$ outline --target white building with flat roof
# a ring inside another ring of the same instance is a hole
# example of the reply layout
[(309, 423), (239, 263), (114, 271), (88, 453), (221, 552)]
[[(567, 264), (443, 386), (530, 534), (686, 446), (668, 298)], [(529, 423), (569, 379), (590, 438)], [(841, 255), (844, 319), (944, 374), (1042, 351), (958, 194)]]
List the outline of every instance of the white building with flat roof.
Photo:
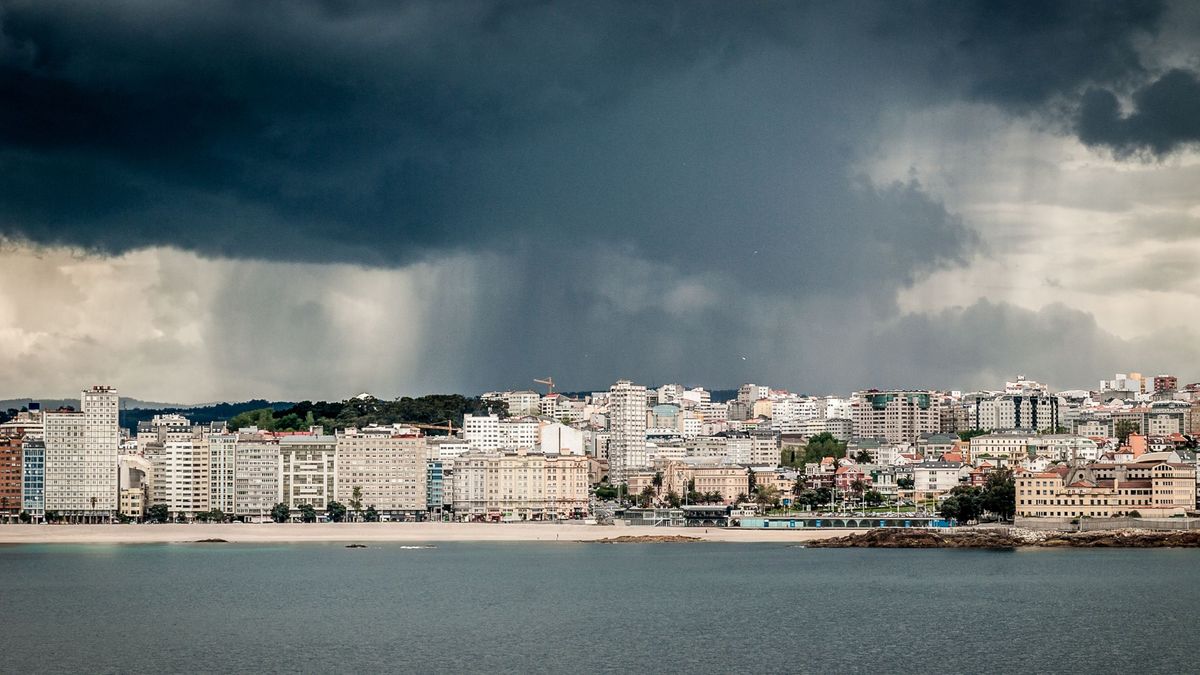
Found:
[(354, 489), (358, 488), (363, 508), (374, 506), (380, 513), (392, 515), (416, 514), (426, 510), (426, 476), (427, 472), (425, 439), (412, 429), (400, 429), (385, 427), (348, 429), (336, 436), (336, 500), (350, 508), (354, 497)]
[(278, 462), (280, 478), (277, 501), (286, 504), (294, 513), (302, 505), (311, 505), (319, 513), (323, 512), (336, 493), (336, 454), (337, 438), (331, 435), (296, 435), (282, 437), (279, 443)]
[(646, 422), (647, 418), (646, 387), (627, 380), (620, 380), (611, 387), (609, 393), (609, 423), (610, 437), (608, 451), (610, 482), (614, 484), (624, 483), (627, 468), (645, 466), (647, 462), (646, 451)]
[(81, 409), (76, 412), (47, 411), (43, 414), (45, 451), (45, 508), (69, 519), (97, 521), (110, 519), (119, 508), (118, 461), (120, 434), (118, 422), (119, 398), (115, 388), (107, 386), (94, 386), (81, 392)]

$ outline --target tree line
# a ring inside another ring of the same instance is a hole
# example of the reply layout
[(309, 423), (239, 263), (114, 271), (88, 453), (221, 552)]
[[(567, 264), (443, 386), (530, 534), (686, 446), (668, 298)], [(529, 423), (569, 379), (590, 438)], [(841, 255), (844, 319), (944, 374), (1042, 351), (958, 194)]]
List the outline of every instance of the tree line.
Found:
[(243, 412), (228, 420), (228, 426), (232, 429), (254, 426), (266, 431), (303, 431), (316, 424), (329, 430), (350, 427), (363, 427), (371, 424), (388, 425), (398, 423), (443, 424), (448, 421), (456, 427), (462, 427), (464, 415), (492, 413), (507, 417), (507, 408), (504, 403), (485, 401), (478, 397), (467, 397), (456, 394), (435, 394), (418, 397), (403, 397), (393, 400), (383, 400), (372, 397), (348, 399), (340, 402), (318, 402), (304, 401), (282, 409), (267, 407)]

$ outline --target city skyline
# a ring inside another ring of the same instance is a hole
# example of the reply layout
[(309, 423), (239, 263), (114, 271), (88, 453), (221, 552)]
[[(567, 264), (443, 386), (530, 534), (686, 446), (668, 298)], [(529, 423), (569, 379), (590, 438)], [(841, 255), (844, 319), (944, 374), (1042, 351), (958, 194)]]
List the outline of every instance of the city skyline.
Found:
[(1063, 386), (1136, 363), (1147, 372), (1182, 372), (1200, 356), (1200, 340), (1187, 318), (1200, 313), (1200, 236), (1195, 203), (1200, 10), (1186, 2), (937, 3), (759, 4), (407, 3), (393, 7), (291, 3), (246, 9), (232, 3), (113, 3), (83, 9), (66, 3), (0, 4), (0, 87), (11, 95), (0, 119), (0, 310), (0, 366), (13, 393), (68, 394), (81, 381), (114, 382), (146, 399), (198, 402), (300, 393), (315, 400), (358, 392), (486, 391), (552, 372), (569, 389), (593, 386), (624, 375), (644, 382), (782, 380), (816, 391), (847, 391), (867, 386), (979, 387), (1020, 371)]
[[(611, 384), (593, 387), (558, 387), (553, 392), (547, 391), (544, 380), (532, 378), (528, 387), (501, 387), (485, 391), (424, 391), (404, 392), (393, 395), (383, 392), (356, 391), (325, 398), (298, 396), (276, 398), (251, 395), (245, 398), (205, 401), (153, 400), (135, 395), (122, 394), (121, 401), (138, 401), (140, 408), (163, 408), (175, 405), (195, 407), (262, 400), (289, 402), (326, 400), (331, 401), (345, 401), (367, 395), (383, 400), (425, 396), (448, 395), (477, 396), (500, 391), (525, 391), (582, 395), (607, 391)], [(1052, 392), (1090, 392), (1103, 391), (1106, 383), (1116, 382), (1116, 379), (1092, 379), (1091, 384), (1099, 382), (1099, 386), (1058, 386), (1021, 373), (1004, 377), (980, 388), (905, 386), (865, 386), (842, 390), (819, 391), (793, 387), (777, 382), (761, 386), (771, 391), (782, 391), (795, 395), (815, 397), (849, 395), (857, 392), (895, 390), (934, 391), (945, 392), (1005, 391), (1005, 384), (1029, 381)], [(657, 389), (667, 386), (682, 386), (689, 389), (696, 388), (735, 396), (740, 388), (754, 385), (746, 380), (731, 386), (714, 386), (692, 381), (654, 382), (625, 378), (613, 378), (614, 382), (627, 380), (646, 389)], [(1136, 377), (1143, 385), (1142, 393), (1153, 393), (1153, 380), (1167, 376), (1179, 387), (1195, 385), (1189, 377), (1166, 373), (1153, 373), (1128, 370), (1123, 373), (1115, 372), (1115, 378)], [(76, 394), (37, 396), (17, 396), (10, 392), (0, 392), (0, 400), (37, 402), (54, 401), (71, 401)]]

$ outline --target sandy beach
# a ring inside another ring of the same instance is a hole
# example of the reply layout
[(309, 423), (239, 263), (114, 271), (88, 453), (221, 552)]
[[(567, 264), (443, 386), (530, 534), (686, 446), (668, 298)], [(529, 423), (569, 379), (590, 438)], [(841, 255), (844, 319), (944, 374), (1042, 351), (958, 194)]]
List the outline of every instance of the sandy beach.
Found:
[(84, 544), (184, 543), (207, 539), (220, 539), (237, 543), (335, 542), (472, 542), (536, 541), (587, 542), (622, 536), (688, 536), (712, 542), (764, 542), (795, 543), (844, 535), (862, 530), (783, 530), (586, 525), (581, 523), (376, 523), (273, 524), (235, 524), (55, 525), (0, 525), (0, 544), (45, 543)]

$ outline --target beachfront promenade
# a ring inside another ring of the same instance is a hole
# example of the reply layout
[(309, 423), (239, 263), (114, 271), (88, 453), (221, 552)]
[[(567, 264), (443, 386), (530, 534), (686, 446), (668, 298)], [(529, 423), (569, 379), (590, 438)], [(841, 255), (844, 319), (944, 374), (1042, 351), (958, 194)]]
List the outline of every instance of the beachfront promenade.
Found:
[(236, 543), (349, 542), (558, 541), (592, 541), (621, 536), (688, 536), (710, 541), (733, 542), (800, 542), (843, 535), (857, 530), (784, 530), (702, 527), (603, 526), (578, 523), (438, 523), (421, 523), (152, 524), (100, 525), (0, 525), (0, 544), (39, 543), (113, 544), (118, 543), (184, 543), (207, 539), (220, 539)]

